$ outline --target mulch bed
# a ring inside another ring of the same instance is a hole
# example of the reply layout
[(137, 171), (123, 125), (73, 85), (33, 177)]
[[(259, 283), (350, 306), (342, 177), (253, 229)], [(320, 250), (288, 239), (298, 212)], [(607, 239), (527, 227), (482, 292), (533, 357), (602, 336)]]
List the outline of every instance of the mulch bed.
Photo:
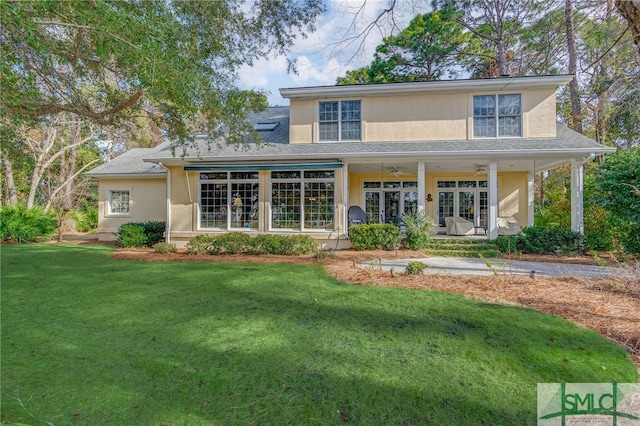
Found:
[[(395, 273), (393, 277), (389, 272), (361, 268), (357, 264), (366, 260), (397, 258), (421, 258), (428, 257), (423, 253), (406, 250), (396, 252), (382, 251), (361, 252), (350, 250), (337, 251), (332, 255), (319, 260), (312, 256), (252, 256), (248, 255), (190, 256), (183, 252), (167, 254), (154, 253), (152, 249), (120, 249), (111, 257), (119, 259), (159, 261), (215, 262), (228, 261), (237, 262), (321, 264), (329, 274), (341, 281), (357, 285), (369, 285), (445, 291), (462, 294), (485, 301), (513, 304), (528, 307), (559, 316), (596, 331), (611, 341), (625, 348), (630, 354), (640, 373), (640, 298), (629, 294), (620, 294), (616, 292), (615, 278), (604, 280), (589, 280), (566, 277), (559, 278), (541, 277), (534, 279), (525, 276), (502, 274), (491, 276), (479, 276), (407, 275)], [(537, 256), (519, 256), (518, 260), (527, 260), (590, 264), (598, 264), (595, 260), (585, 256), (578, 258), (564, 258)]]

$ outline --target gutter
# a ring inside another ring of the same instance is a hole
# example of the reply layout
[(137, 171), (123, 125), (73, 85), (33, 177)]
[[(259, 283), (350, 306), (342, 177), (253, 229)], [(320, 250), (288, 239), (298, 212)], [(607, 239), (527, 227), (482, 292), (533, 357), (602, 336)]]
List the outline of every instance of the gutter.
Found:
[(171, 172), (162, 162), (158, 162), (158, 164), (166, 170), (166, 189), (167, 193), (166, 198), (166, 214), (165, 237), (165, 241), (168, 245), (170, 243), (171, 221)]

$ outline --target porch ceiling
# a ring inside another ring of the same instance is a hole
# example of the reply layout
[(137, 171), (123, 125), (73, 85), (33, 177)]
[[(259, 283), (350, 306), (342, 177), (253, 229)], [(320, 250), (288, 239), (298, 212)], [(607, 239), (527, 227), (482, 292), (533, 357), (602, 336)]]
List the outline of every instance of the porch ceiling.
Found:
[[(418, 161), (405, 159), (371, 160), (362, 159), (353, 161), (348, 161), (350, 173), (375, 174), (383, 174), (388, 175), (395, 171), (399, 176), (417, 173)], [(571, 157), (559, 157), (523, 158), (503, 158), (496, 160), (498, 172), (539, 172), (570, 163)], [(473, 159), (436, 159), (431, 161), (425, 160), (425, 172), (430, 173), (475, 173), (479, 168), (484, 169), (484, 173), (478, 171), (479, 175), (486, 174), (490, 162), (489, 158), (478, 157)]]

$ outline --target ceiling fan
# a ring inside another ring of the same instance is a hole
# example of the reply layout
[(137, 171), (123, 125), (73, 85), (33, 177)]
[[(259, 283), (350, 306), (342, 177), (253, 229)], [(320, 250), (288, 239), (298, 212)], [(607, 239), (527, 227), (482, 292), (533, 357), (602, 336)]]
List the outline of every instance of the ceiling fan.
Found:
[(487, 166), (485, 165), (474, 164), (473, 166), (475, 171), (475, 176), (481, 175), (485, 175)]
[(402, 175), (408, 174), (409, 173), (401, 170), (397, 167), (392, 167), (389, 173), (393, 176), (396, 177), (398, 177)]

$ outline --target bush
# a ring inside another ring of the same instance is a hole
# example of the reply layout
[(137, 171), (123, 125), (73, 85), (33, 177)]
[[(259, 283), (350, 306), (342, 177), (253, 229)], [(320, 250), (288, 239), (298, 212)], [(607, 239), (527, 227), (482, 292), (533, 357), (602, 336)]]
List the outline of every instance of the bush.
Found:
[(187, 253), (191, 255), (212, 254), (228, 254), (247, 253), (255, 255), (277, 254), (286, 255), (298, 255), (314, 253), (318, 250), (318, 242), (313, 238), (306, 235), (268, 235), (262, 234), (253, 238), (248, 234), (240, 232), (230, 232), (226, 233), (213, 235), (209, 234), (202, 234), (197, 236), (188, 242), (186, 246)]
[(423, 211), (419, 212), (406, 213), (400, 216), (406, 227), (406, 245), (412, 250), (419, 250), (425, 248), (431, 240), (431, 235), (435, 229), (435, 224), (431, 218)]
[(418, 261), (413, 261), (408, 263), (405, 270), (405, 274), (408, 275), (418, 275), (422, 274), (425, 269), (428, 268), (428, 265), (422, 262)]
[(400, 229), (396, 226), (392, 224), (364, 224), (362, 225), (354, 225), (349, 228), (349, 237), (353, 245), (356, 250), (373, 250), (377, 249), (390, 250), (394, 250), (399, 246), (401, 239)]
[(0, 240), (4, 242), (7, 241), (22, 243), (46, 240), (52, 237), (56, 232), (58, 223), (54, 212), (46, 212), (40, 207), (35, 207), (28, 209), (21, 204), (16, 206), (7, 206), (0, 209)]
[(153, 247), (156, 253), (173, 253), (177, 252), (177, 248), (175, 244), (176, 243), (172, 243), (161, 242), (154, 244)]
[(552, 228), (536, 227), (528, 227), (523, 229), (523, 246), (522, 251), (526, 253), (545, 254), (557, 254), (558, 252), (565, 254), (584, 253), (588, 246), (585, 236), (577, 232), (567, 230), (558, 228)]
[(518, 248), (519, 246), (519, 236), (498, 236), (495, 241), (498, 251), (505, 254), (514, 254), (520, 251)]
[(286, 255), (298, 255), (314, 253), (318, 250), (318, 242), (313, 238), (307, 235), (291, 235), (287, 236), (281, 236), (280, 246), (281, 245), (281, 254)]
[(251, 238), (247, 233), (237, 232), (230, 232), (213, 236), (210, 244), (207, 253), (212, 255), (219, 254), (235, 254), (247, 252), (251, 244)]
[(188, 255), (201, 255), (209, 252), (215, 236), (208, 234), (200, 234), (189, 241), (186, 245), (186, 251)]
[(165, 222), (157, 221), (150, 221), (146, 222), (133, 222), (124, 224), (118, 229), (117, 238), (118, 243), (123, 247), (153, 247), (156, 243), (161, 242), (164, 238), (165, 226)]
[(71, 217), (76, 223), (76, 230), (80, 232), (91, 232), (98, 228), (98, 210), (96, 206), (88, 206), (81, 210), (76, 210), (69, 213)]

